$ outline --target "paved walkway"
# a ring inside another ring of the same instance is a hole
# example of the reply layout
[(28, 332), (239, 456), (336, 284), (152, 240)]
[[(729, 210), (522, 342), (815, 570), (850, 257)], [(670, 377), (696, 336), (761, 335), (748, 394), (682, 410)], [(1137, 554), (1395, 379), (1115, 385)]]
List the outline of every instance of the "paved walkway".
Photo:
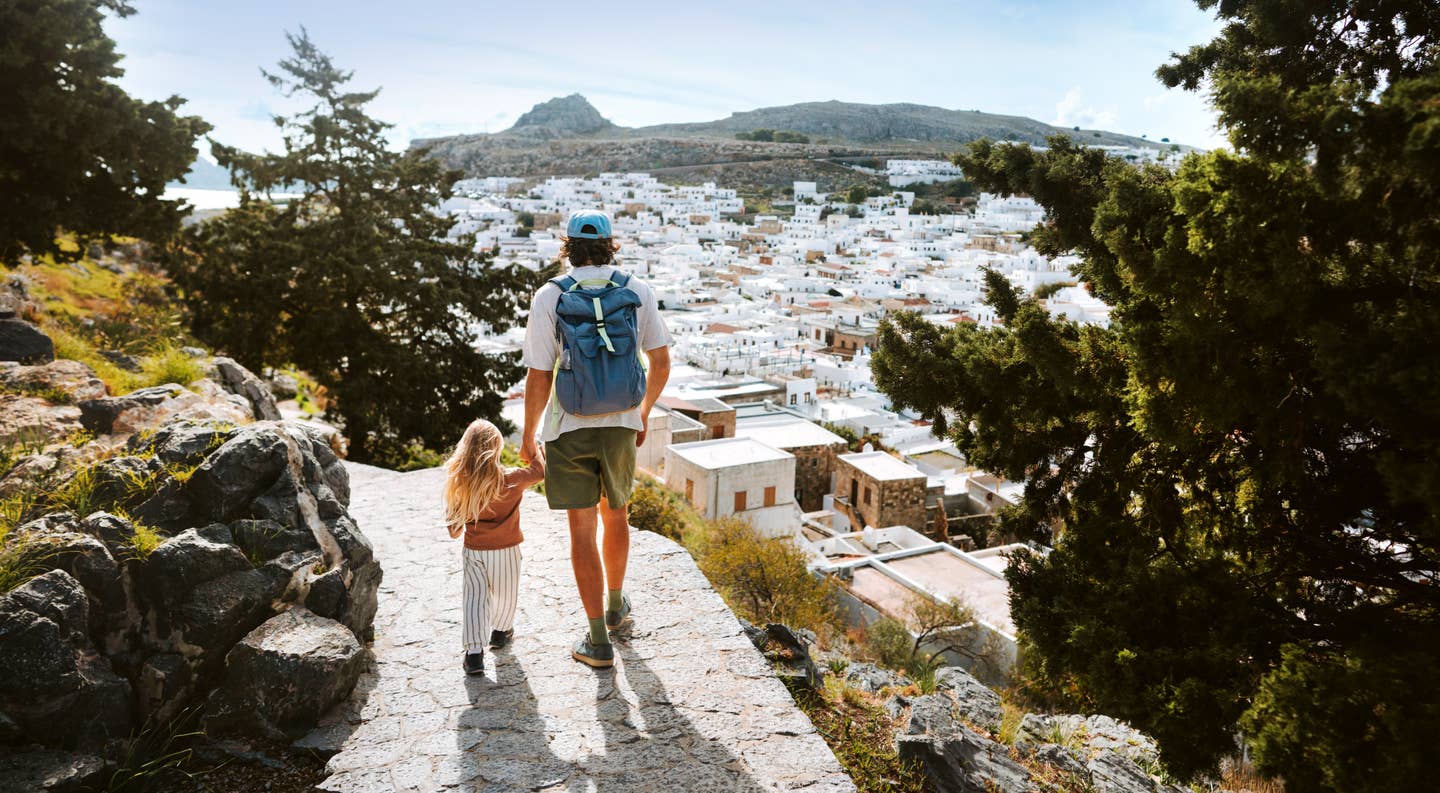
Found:
[(543, 497), (528, 493), (523, 504), (524, 566), (515, 641), (503, 651), (486, 653), (486, 675), (467, 679), (461, 672), (459, 544), (444, 533), (439, 508), (441, 472), (435, 469), (402, 474), (351, 464), (353, 516), (373, 544), (384, 568), (372, 667), (361, 679), (352, 698), (300, 744), (335, 752), (322, 791), (450, 790), (481, 791), (854, 791), (854, 785), (683, 548), (650, 532), (634, 532), (628, 579), (636, 622), (617, 637), (617, 667), (595, 671), (570, 659), (569, 649), (585, 626), (568, 561), (568, 534), (561, 514), (548, 512)]

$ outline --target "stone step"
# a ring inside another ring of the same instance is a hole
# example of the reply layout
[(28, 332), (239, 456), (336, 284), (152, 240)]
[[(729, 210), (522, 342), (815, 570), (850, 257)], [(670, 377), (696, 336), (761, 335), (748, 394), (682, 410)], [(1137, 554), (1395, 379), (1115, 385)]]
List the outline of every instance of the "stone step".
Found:
[(524, 569), (513, 643), (503, 650), (486, 653), (486, 675), (468, 678), (462, 674), (460, 544), (444, 531), (439, 504), (443, 472), (435, 469), (401, 474), (348, 463), (352, 479), (351, 513), (373, 544), (384, 569), (372, 663), (351, 698), (298, 744), (333, 753), (322, 789), (339, 793), (400, 790), (712, 791), (852, 791), (856, 789), (814, 727), (742, 632), (738, 622), (680, 545), (650, 532), (633, 531), (627, 585), (634, 608), (634, 624), (616, 634), (617, 666), (611, 670), (594, 670), (570, 659), (570, 646), (583, 635), (585, 622), (571, 574), (564, 514), (549, 511), (542, 496), (529, 492), (522, 505)]

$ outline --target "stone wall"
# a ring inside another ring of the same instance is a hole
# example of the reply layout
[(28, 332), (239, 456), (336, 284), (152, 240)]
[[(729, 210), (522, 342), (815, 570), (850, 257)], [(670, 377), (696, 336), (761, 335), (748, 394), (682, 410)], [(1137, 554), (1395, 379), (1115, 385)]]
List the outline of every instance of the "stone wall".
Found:
[[(924, 476), (906, 479), (878, 480), (842, 461), (838, 461), (835, 494), (838, 498), (851, 499), (852, 489), (851, 482), (855, 483), (853, 508), (868, 526), (877, 527), (903, 525), (922, 532), (928, 528), (926, 518), (926, 481)], [(866, 495), (867, 487), (870, 495), (867, 503)]]
[(810, 512), (822, 509), (824, 496), (831, 493), (832, 474), (834, 473), (836, 455), (847, 450), (846, 443), (837, 444), (787, 448), (795, 457), (795, 491), (796, 499), (803, 511)]

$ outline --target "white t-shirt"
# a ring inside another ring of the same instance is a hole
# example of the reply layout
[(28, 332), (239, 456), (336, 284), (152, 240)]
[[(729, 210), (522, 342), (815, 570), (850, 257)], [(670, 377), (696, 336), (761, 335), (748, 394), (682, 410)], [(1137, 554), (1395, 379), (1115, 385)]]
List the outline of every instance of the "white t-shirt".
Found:
[[(523, 348), (523, 362), (526, 367), (552, 373), (562, 351), (556, 324), (556, 309), (561, 289), (548, 281), (535, 294), (530, 309)], [(643, 426), (639, 406), (627, 411), (591, 417), (574, 416), (555, 405), (547, 405), (539, 441), (549, 442), (568, 432), (579, 428), (621, 426), (640, 431)], [(651, 288), (642, 280), (633, 276), (627, 284), (642, 300), (636, 314), (638, 342), (642, 350), (648, 351), (671, 345), (671, 338), (658, 309), (658, 302)], [(578, 281), (607, 278), (618, 268), (606, 265), (574, 268), (568, 273)]]

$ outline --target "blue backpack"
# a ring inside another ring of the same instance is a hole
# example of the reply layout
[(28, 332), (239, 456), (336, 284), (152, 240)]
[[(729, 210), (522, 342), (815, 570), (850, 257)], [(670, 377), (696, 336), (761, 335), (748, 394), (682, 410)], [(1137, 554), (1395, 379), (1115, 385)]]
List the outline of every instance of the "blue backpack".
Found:
[(637, 312), (641, 299), (629, 286), (630, 275), (614, 271), (606, 281), (578, 281), (570, 275), (550, 280), (562, 290), (556, 305), (556, 326), (562, 349), (554, 380), (555, 399), (566, 412), (578, 416), (595, 416), (629, 410), (642, 403), (646, 388), (646, 374), (638, 351)]

